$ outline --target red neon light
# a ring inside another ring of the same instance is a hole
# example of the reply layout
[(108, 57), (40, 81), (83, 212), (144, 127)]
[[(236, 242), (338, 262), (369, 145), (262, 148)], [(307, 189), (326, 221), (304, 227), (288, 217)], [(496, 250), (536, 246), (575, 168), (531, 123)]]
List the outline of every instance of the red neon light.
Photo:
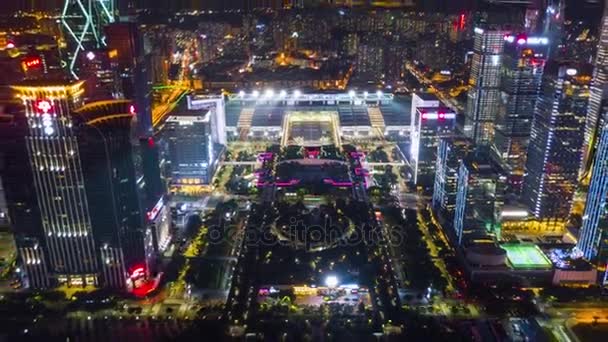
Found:
[(27, 67), (31, 67), (38, 66), (41, 64), (41, 59), (37, 57), (36, 57), (29, 59), (24, 61), (24, 62)]
[(50, 101), (46, 100), (40, 100), (35, 103), (35, 108), (39, 110), (39, 113), (45, 114), (49, 113), (52, 108), (52, 104)]
[(132, 279), (140, 277), (145, 275), (145, 267), (143, 266), (136, 266), (131, 272), (130, 278)]
[(516, 39), (517, 44), (521, 45), (526, 44), (527, 40), (527, 36), (525, 34), (521, 34), (517, 36)]
[(153, 138), (151, 137), (149, 137), (147, 141), (148, 142), (148, 146), (151, 148), (155, 147), (155, 143)]
[(464, 13), (460, 15), (460, 20), (459, 27), (460, 25), (460, 30), (463, 30), (465, 26), (466, 18)]

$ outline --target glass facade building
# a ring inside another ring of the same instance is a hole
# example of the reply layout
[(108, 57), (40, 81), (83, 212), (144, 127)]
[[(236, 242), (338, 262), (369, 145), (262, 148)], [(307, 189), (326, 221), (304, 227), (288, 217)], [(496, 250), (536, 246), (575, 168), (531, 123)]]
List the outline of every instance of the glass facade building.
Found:
[(543, 72), (548, 52), (548, 39), (543, 37), (529, 37), (522, 34), (506, 36), (501, 72), (500, 101), (496, 121), (493, 147), (496, 154), (501, 161), (508, 175), (508, 182), (513, 192), (520, 193), (525, 167), (526, 156), (535, 105), (540, 92)]
[(608, 260), (608, 226), (606, 207), (606, 202), (608, 194), (608, 126), (604, 126), (598, 141), (596, 154), (591, 175), (591, 179), (587, 196), (582, 225), (577, 245), (577, 248), (587, 260), (597, 261), (600, 266), (604, 266)]
[(471, 88), (468, 93), (465, 115), (464, 134), (478, 144), (487, 144), (491, 143), (494, 132), (494, 122), (497, 116), (500, 100), (500, 74), (504, 40), (507, 31), (484, 29), (477, 26), (474, 30), (474, 53), (472, 59), (471, 69), (469, 81)]
[[(143, 239), (141, 233), (142, 219), (139, 208), (131, 147), (131, 122), (134, 115), (130, 101), (101, 101), (82, 106), (83, 83), (49, 82), (43, 84), (12, 86), (24, 109), (12, 115), (12, 122), (3, 127), (15, 129), (1, 146), (4, 165), (9, 158), (12, 166), (2, 168), (4, 185), (7, 190), (7, 201), (12, 204), (9, 212), (15, 233), (19, 262), (24, 275), (24, 283), (33, 288), (45, 288), (57, 283), (78, 286), (86, 285), (125, 288), (130, 268), (144, 262)], [(16, 156), (12, 150), (25, 153)], [(15, 160), (19, 165), (12, 165)]]
[(550, 63), (546, 65), (540, 97), (535, 110), (528, 152), (522, 195), (522, 200), (537, 219), (566, 219), (569, 215), (574, 193), (578, 185), (578, 177), (582, 154), (585, 119), (589, 94), (591, 74), (589, 65), (582, 65)]
[(411, 161), (414, 172), (414, 183), (422, 186), (429, 187), (433, 185), (437, 155), (437, 149), (441, 138), (453, 136), (455, 132), (456, 120), (456, 113), (449, 109), (444, 107), (418, 107), (415, 114), (415, 124), (412, 128), (411, 157)]
[(472, 151), (473, 145), (467, 138), (443, 138), (439, 140), (439, 144), (437, 150), (437, 155), (435, 171), (435, 178), (433, 190), (433, 195), (432, 199), (433, 207), (450, 217), (453, 215), (455, 207), (457, 188), (458, 172), (461, 161)]
[(462, 244), (466, 238), (473, 238), (499, 234), (499, 221), (501, 209), (504, 203), (504, 194), (505, 178), (499, 166), (489, 161), (488, 154), (478, 151), (466, 158), (461, 162), (458, 172), (457, 189), (454, 220), (453, 224), (458, 243)]
[(602, 105), (602, 101), (608, 98), (608, 6), (605, 6), (600, 28), (600, 33), (591, 86), (589, 101), (589, 105), (586, 118), (585, 129), (585, 144), (584, 157), (582, 167), (582, 173), (587, 174), (591, 169), (591, 164), (594, 159), (593, 155), (597, 144), (597, 139), (601, 133), (598, 129), (603, 118), (600, 115)]

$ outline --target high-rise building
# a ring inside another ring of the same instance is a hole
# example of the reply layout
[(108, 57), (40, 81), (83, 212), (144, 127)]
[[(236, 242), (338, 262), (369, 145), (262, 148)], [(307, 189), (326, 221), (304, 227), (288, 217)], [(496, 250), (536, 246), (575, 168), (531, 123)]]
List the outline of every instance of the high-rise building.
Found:
[(497, 116), (500, 100), (500, 73), (504, 41), (504, 37), (508, 32), (495, 29), (485, 29), (477, 26), (474, 30), (474, 53), (472, 59), (471, 71), (469, 81), (471, 88), (468, 93), (467, 106), (466, 105), (464, 132), (466, 136), (470, 138), (477, 144), (486, 144), (491, 143), (494, 133), (494, 122)]
[(499, 222), (500, 212), (504, 203), (504, 188), (505, 178), (499, 166), (491, 162), (487, 153), (480, 151), (471, 154), (461, 162), (458, 172), (457, 190), (454, 219), (454, 228), (459, 244), (464, 243), (463, 238), (469, 237), (473, 238), (500, 234)]
[(604, 9), (604, 14), (601, 23), (600, 30), (600, 34), (595, 62), (590, 94), (588, 111), (586, 116), (584, 156), (583, 160), (582, 169), (583, 174), (588, 173), (591, 169), (591, 163), (594, 159), (593, 155), (596, 143), (596, 138), (599, 138), (598, 128), (601, 120), (600, 113), (602, 101), (608, 99), (608, 3)]
[(171, 184), (180, 186), (185, 185), (205, 185), (210, 183), (217, 165), (217, 147), (213, 141), (211, 130), (214, 125), (210, 122), (216, 119), (210, 110), (201, 109), (172, 115), (166, 121), (163, 133), (168, 145), (167, 155), (170, 162), (171, 174)]
[(110, 51), (106, 49), (90, 50), (81, 55), (80, 72), (80, 79), (85, 80), (85, 102), (89, 102), (93, 101), (117, 99), (122, 97), (122, 87), (120, 86), (119, 77), (117, 70), (117, 65), (114, 60), (116, 56), (116, 51)]
[(136, 174), (140, 183), (138, 187), (141, 191), (140, 197), (143, 208), (147, 211), (151, 211), (165, 192), (165, 188), (162, 182), (159, 163), (158, 147), (153, 137), (152, 96), (151, 74), (152, 56), (146, 51), (144, 37), (136, 22), (127, 21), (113, 23), (105, 27), (108, 45), (107, 49), (115, 55), (115, 62), (121, 78), (121, 86), (124, 98), (131, 100), (134, 104), (137, 117), (135, 121), (133, 145), (135, 146)]
[(61, 15), (61, 22), (64, 36), (66, 40), (68, 49), (67, 53), (69, 69), (73, 76), (77, 77), (79, 68), (78, 63), (80, 61), (79, 56), (86, 51), (92, 49), (98, 49), (105, 46), (105, 39), (103, 27), (108, 24), (114, 22), (115, 9), (114, 6), (114, 0), (64, 0), (64, 4)]
[(456, 113), (450, 109), (442, 106), (437, 107), (417, 107), (415, 115), (415, 125), (411, 127), (412, 133), (410, 161), (413, 169), (413, 183), (425, 187), (431, 187), (434, 181), (438, 147), (440, 139), (453, 136), (455, 132), (456, 122)]
[(595, 155), (595, 160), (591, 174), (591, 180), (585, 204), (585, 208), (582, 225), (577, 245), (577, 248), (587, 260), (596, 261), (600, 266), (604, 266), (608, 261), (608, 214), (606, 206), (606, 201), (608, 198), (608, 126), (604, 126), (597, 145), (597, 151)]
[(578, 184), (578, 173), (582, 156), (585, 117), (587, 109), (591, 73), (589, 65), (562, 64), (549, 62), (545, 68), (541, 92), (535, 111), (528, 150), (522, 195), (522, 200), (537, 219), (566, 220), (570, 212), (573, 196)]
[[(134, 108), (129, 101), (120, 100), (96, 102), (81, 107), (84, 90), (83, 83), (56, 82), (43, 84), (24, 84), (12, 87), (23, 104), (25, 111), (14, 115), (11, 123), (6, 126), (10, 143), (2, 145), (3, 155), (19, 162), (6, 167), (2, 171), (8, 201), (12, 207), (9, 211), (15, 232), (20, 264), (27, 284), (34, 288), (43, 288), (55, 283), (65, 283), (76, 286), (89, 285), (125, 288), (131, 269), (145, 263), (143, 248), (142, 223), (139, 208), (131, 147), (131, 121), (134, 115)], [(26, 153), (15, 155), (18, 151)]]
[(456, 200), (458, 173), (461, 161), (473, 150), (473, 145), (469, 139), (458, 137), (444, 138), (440, 139), (437, 151), (437, 155), (432, 202), (435, 209), (440, 211), (450, 219), (454, 213)]
[(520, 193), (525, 167), (526, 155), (535, 105), (540, 92), (543, 72), (548, 52), (548, 39), (543, 37), (529, 37), (524, 34), (506, 36), (501, 73), (500, 98), (500, 104), (495, 125), (495, 132), (493, 146), (495, 152), (501, 161), (508, 175), (508, 182), (513, 192)]
[(107, 38), (108, 50), (116, 53), (115, 61), (122, 79), (122, 88), (125, 98), (133, 101), (137, 108), (137, 134), (141, 137), (148, 137), (153, 134), (151, 101), (152, 91), (149, 72), (151, 68), (151, 56), (147, 54), (144, 48), (144, 41), (143, 36), (138, 26), (135, 22), (120, 22), (107, 25), (104, 29)]

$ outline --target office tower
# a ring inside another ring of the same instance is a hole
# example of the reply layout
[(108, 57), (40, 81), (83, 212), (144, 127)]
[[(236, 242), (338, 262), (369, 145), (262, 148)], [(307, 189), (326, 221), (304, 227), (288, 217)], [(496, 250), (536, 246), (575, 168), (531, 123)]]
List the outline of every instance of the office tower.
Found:
[(114, 60), (118, 53), (114, 50), (100, 49), (98, 50), (91, 50), (87, 51), (81, 55), (80, 72), (80, 79), (85, 81), (85, 94), (84, 98), (85, 102), (89, 102), (101, 100), (108, 100), (122, 98), (122, 89), (120, 85), (117, 69), (117, 65)]
[(415, 124), (412, 128), (411, 155), (410, 158), (413, 170), (413, 183), (425, 187), (432, 187), (434, 179), (438, 145), (441, 138), (453, 136), (455, 132), (456, 120), (456, 113), (446, 107), (441, 106), (437, 107), (417, 107), (415, 115)]
[(150, 211), (165, 193), (165, 188), (161, 179), (159, 154), (158, 147), (153, 137), (152, 96), (152, 89), (149, 72), (152, 58), (150, 54), (146, 53), (143, 35), (138, 26), (135, 22), (118, 22), (105, 27), (108, 46), (108, 50), (116, 53), (115, 62), (121, 76), (121, 85), (124, 97), (131, 100), (134, 104), (137, 119), (134, 123), (133, 137), (134, 150), (136, 151), (135, 166), (137, 178), (140, 182), (138, 187), (141, 191), (140, 195), (141, 205), (146, 211)]
[(504, 41), (507, 31), (486, 29), (476, 27), (474, 30), (474, 54), (472, 60), (471, 71), (469, 81), (471, 88), (468, 93), (467, 106), (466, 105), (464, 132), (466, 136), (470, 138), (477, 144), (487, 144), (491, 142), (494, 132), (494, 122), (496, 118), (500, 100), (500, 72)]
[(457, 190), (454, 220), (454, 228), (459, 244), (464, 243), (463, 238), (472, 238), (490, 235), (496, 235), (500, 234), (499, 221), (499, 215), (504, 202), (504, 186), (505, 179), (499, 166), (491, 162), (487, 152), (478, 151), (471, 154), (461, 162), (458, 172)]
[(586, 199), (582, 225), (577, 245), (577, 248), (587, 260), (596, 261), (599, 266), (604, 266), (608, 260), (608, 227), (606, 202), (608, 194), (608, 126), (604, 125), (597, 146), (597, 150), (595, 156), (595, 160), (591, 174), (591, 179)]
[(525, 167), (526, 155), (535, 105), (540, 92), (543, 72), (548, 52), (548, 39), (544, 37), (529, 37), (524, 34), (505, 36), (505, 44), (501, 74), (500, 97), (500, 104), (495, 125), (495, 132), (493, 146), (495, 152), (501, 161), (508, 175), (508, 182), (513, 192), (520, 193)]
[(137, 24), (133, 22), (120, 22), (106, 26), (104, 30), (107, 38), (108, 50), (116, 52), (115, 62), (121, 75), (122, 81), (122, 88), (125, 98), (130, 99), (134, 102), (137, 109), (137, 134), (141, 137), (147, 137), (153, 135), (153, 122), (151, 106), (151, 97), (152, 89), (148, 72), (151, 61), (150, 56), (145, 52), (143, 36)]
[(452, 137), (450, 138), (444, 138), (440, 139), (437, 151), (437, 155), (432, 202), (434, 208), (440, 211), (450, 219), (454, 213), (456, 200), (458, 172), (461, 162), (473, 149), (473, 145), (469, 139), (458, 137)]
[(578, 184), (578, 173), (580, 166), (584, 136), (584, 125), (588, 99), (591, 74), (589, 65), (561, 64), (550, 61), (545, 68), (541, 92), (535, 111), (528, 150), (522, 196), (522, 200), (537, 219), (566, 220), (570, 212), (573, 196)]
[[(129, 278), (135, 269), (139, 269), (144, 265), (144, 274), (153, 267), (144, 255), (144, 240), (141, 217), (137, 192), (135, 168), (131, 140), (131, 123), (135, 115), (134, 108), (130, 100), (116, 100), (90, 103), (72, 112), (74, 124), (77, 128), (77, 151), (84, 181), (84, 186), (93, 241), (96, 249), (95, 254), (99, 253), (99, 262), (101, 266), (98, 271), (105, 286), (125, 289), (125, 280)], [(137, 279), (130, 279), (133, 283)]]
[[(435, 95), (428, 93), (412, 93), (412, 100), (410, 116), (410, 127), (414, 127), (416, 123), (416, 112), (419, 107), (439, 107), (441, 103), (439, 99)], [(414, 140), (413, 132), (414, 131), (410, 131), (410, 140)]]
[[(124, 288), (129, 269), (144, 263), (143, 240), (131, 149), (130, 131), (133, 108), (129, 101), (110, 101), (94, 102), (82, 107), (83, 83), (51, 82), (44, 84), (12, 86), (17, 96), (23, 103), (26, 113), (18, 113), (13, 120), (14, 132), (9, 132), (10, 144), (2, 144), (3, 154), (21, 162), (4, 170), (3, 179), (7, 192), (7, 201), (15, 206), (9, 213), (14, 226), (20, 262), (29, 286), (36, 288), (47, 287), (54, 283), (66, 283), (74, 286), (89, 285)], [(23, 193), (16, 192), (15, 187), (23, 187)], [(22, 157), (14, 153), (25, 150)], [(23, 208), (17, 207), (17, 203), (24, 203)]]
[[(549, 37), (551, 43), (553, 48), (559, 47), (563, 38), (566, 5), (564, 0), (545, 0), (545, 4), (544, 9), (545, 11), (543, 20), (542, 35)], [(551, 51), (551, 56), (555, 58), (554, 52), (558, 51)]]
[(51, 285), (47, 266), (48, 258), (47, 241), (42, 226), (40, 209), (38, 203), (36, 190), (33, 180), (33, 170), (30, 166), (29, 153), (27, 148), (26, 139), (28, 132), (27, 118), (22, 113), (10, 114), (16, 112), (17, 108), (12, 108), (0, 116), (0, 173), (7, 205), (7, 212), (15, 241), (19, 258), (18, 264), (20, 268), (24, 287), (37, 288), (45, 288)]
[(105, 40), (104, 33), (102, 28), (108, 24), (114, 22), (114, 0), (64, 0), (64, 4), (61, 15), (61, 22), (63, 33), (67, 43), (67, 53), (69, 70), (74, 77), (78, 77), (78, 72), (79, 68), (78, 64), (80, 54), (87, 50), (101, 48), (105, 46)]
[(170, 116), (167, 120), (163, 131), (163, 135), (167, 142), (168, 146), (167, 156), (170, 162), (171, 176), (171, 184), (176, 186), (199, 185), (204, 185), (209, 184), (217, 166), (217, 147), (212, 138), (213, 134), (211, 130), (214, 125), (211, 121), (216, 120), (210, 109), (202, 109), (200, 110), (194, 110)]
[(584, 154), (582, 168), (582, 172), (584, 176), (591, 170), (591, 164), (594, 158), (593, 155), (596, 143), (596, 138), (599, 138), (598, 128), (602, 119), (600, 116), (600, 112), (602, 101), (608, 98), (608, 3), (604, 7), (604, 14), (601, 22), (599, 39), (596, 58), (594, 64), (593, 79), (592, 79), (588, 110), (586, 118)]

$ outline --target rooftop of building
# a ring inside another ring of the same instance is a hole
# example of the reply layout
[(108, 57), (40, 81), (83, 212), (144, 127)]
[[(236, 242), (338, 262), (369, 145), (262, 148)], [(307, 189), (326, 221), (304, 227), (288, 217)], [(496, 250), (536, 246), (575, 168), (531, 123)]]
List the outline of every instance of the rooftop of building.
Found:
[(431, 93), (416, 93), (412, 95), (418, 97), (424, 101), (439, 101), (439, 100), (436, 95), (435, 95)]
[(79, 108), (73, 112), (74, 116), (80, 119), (84, 124), (91, 125), (96, 125), (112, 121), (113, 122), (121, 121), (128, 125), (135, 114), (135, 108), (130, 100), (107, 100), (105, 101), (98, 101), (89, 103)]

